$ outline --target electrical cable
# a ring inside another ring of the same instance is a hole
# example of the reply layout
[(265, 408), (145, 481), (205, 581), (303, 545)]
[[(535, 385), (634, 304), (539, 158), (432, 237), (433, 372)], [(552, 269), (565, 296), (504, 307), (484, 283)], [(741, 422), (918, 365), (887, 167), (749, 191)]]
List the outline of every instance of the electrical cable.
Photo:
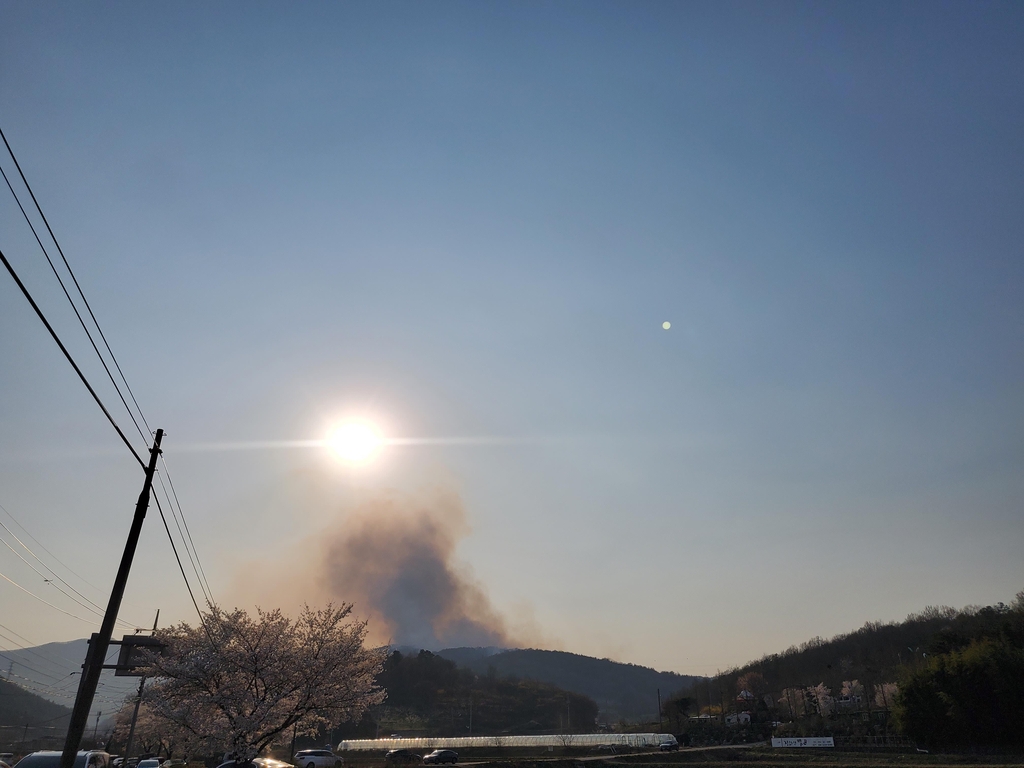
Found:
[(0, 249), (0, 259), (48, 331), (78, 375), (80, 379), (117, 433), (141, 466), (145, 469), (147, 465), (118, 425), (63, 343), (60, 339), (2, 251)]
[[(90, 588), (102, 594), (102, 589), (93, 584), (71, 568), (42, 544), (18, 519), (14, 517), (4, 505), (0, 503), (0, 510), (16, 525), (20, 528), (25, 536), (29, 538), (45, 553), (68, 572)], [(81, 593), (58, 574), (41, 558), (34, 552), (6, 525), (0, 522), (0, 526), (7, 530), (39, 563), (70, 589), (93, 605), (99, 608), (100, 606)], [(27, 643), (32, 644), (31, 642), (22, 638)], [(138, 625), (132, 625), (133, 630)], [(139, 610), (138, 605), (133, 608)]]
[[(34, 643), (22, 635), (6, 626), (0, 624), (0, 629), (14, 636), (23, 642), (29, 645), (21, 650), (29, 651), (29, 647), (38, 647), (39, 643)], [(71, 660), (64, 656), (56, 655), (55, 653), (55, 657), (73, 666), (79, 663)]]
[(88, 619), (78, 616), (63, 609), (51, 603), (40, 597), (16, 582), (1, 572), (0, 577), (7, 581), (16, 587), (39, 601), (60, 612), (73, 618), (83, 621), (87, 623), (94, 624), (94, 619)]
[[(10, 545), (3, 537), (0, 537), (0, 542), (9, 549), (21, 560), (47, 583), (81, 607), (82, 607), (102, 618), (104, 614), (101, 608), (91, 601), (87, 603), (81, 601), (66, 592), (36, 568)], [(117, 620), (121, 625), (130, 629), (135, 629), (134, 625), (122, 619), (118, 618)]]
[[(62, 260), (115, 367), (135, 407), (136, 411), (148, 430), (151, 430), (143, 412), (117, 360), (84, 292), (59, 243), (5, 134), (0, 128), (0, 135), (25, 187), (29, 194)], [(8, 186), (45, 257), (74, 311), (94, 350), (125, 408), (144, 441), (149, 442), (135, 417), (97, 344), (84, 320), (32, 222), (6, 174), (1, 167), (0, 172)], [(146, 464), (113, 418), (44, 315), (4, 254), (0, 250), (0, 258), (30, 304), (66, 357), (115, 430), (141, 466), (145, 468)], [(184, 546), (208, 605), (213, 605), (212, 595), (206, 576), (175, 490), (168, 472), (168, 482), (172, 488), (169, 496), (161, 478), (160, 482), (169, 505)], [(206, 626), (184, 569), (160, 503), (158, 494), (154, 494), (163, 523), (190, 596), (205, 630)], [(53, 572), (5, 526), (6, 530), (49, 571)], [(57, 578), (84, 599), (91, 603), (87, 598), (54, 573)], [(4, 578), (30, 594), (33, 594), (5, 576)], [(5, 540), (4, 542), (11, 550), (18, 554)], [(31, 564), (25, 561), (31, 567), (39, 573)], [(69, 597), (63, 590), (58, 590)]]
[(0, 503), (0, 511), (3, 511), (11, 521), (15, 523), (23, 532), (30, 539), (52, 558), (74, 576), (79, 579), (88, 586), (97, 591), (102, 592), (100, 588), (90, 582), (72, 569), (51, 552), (37, 539)]
[[(3, 650), (7, 652), (0, 651), (0, 656), (8, 660), (13, 665), (27, 669), (41, 676), (51, 678), (55, 684), (63, 679), (63, 677), (59, 677), (52, 673), (48, 673), (24, 663), (20, 660), (6, 654), (14, 651), (7, 649)], [(42, 681), (31, 681), (39, 683)]]
[(202, 612), (199, 607), (183, 566), (172, 536), (157, 493), (153, 497), (156, 502), (158, 510), (174, 554), (188, 591), (200, 621), (208, 637), (212, 644), (214, 642), (205, 621)]
[(104, 369), (144, 442), (148, 441), (146, 436), (132, 412), (96, 343), (77, 307), (40, 238), (35, 228), (5, 172), (0, 166), (0, 174), (4, 179), (24, 218), (42, 251), (53, 273), (61, 287)]
[[(64, 660), (67, 664), (59, 663), (50, 658), (36, 652), (31, 647), (18, 647), (18, 642), (10, 637), (7, 632), (0, 631), (0, 639), (9, 644), (16, 647), (12, 648), (0, 648), (0, 649), (9, 653), (22, 653), (29, 654), (44, 663), (52, 667), (57, 671), (62, 673), (67, 669), (68, 663), (73, 669), (76, 663), (65, 659)], [(17, 663), (21, 663), (16, 660), (11, 660)], [(36, 663), (35, 658), (32, 662)], [(12, 632), (10, 634), (17, 634)]]
[(205, 583), (205, 591), (211, 604), (216, 604), (213, 599), (211, 590), (197, 550), (192, 539), (190, 531), (185, 518), (184, 512), (179, 501), (167, 463), (163, 453), (161, 453), (160, 460), (163, 465), (164, 471), (167, 477), (167, 481), (170, 488), (174, 503), (177, 507), (189, 541), (195, 554), (196, 562), (198, 563), (202, 581)]
[(109, 354), (140, 416), (148, 431), (152, 432), (130, 386), (127, 381), (120, 366), (84, 293), (37, 199), (4, 132), (0, 129), (0, 135), (8, 152), (15, 164), (21, 178), (32, 199), (35, 206), (68, 271)]
[(160, 485), (165, 497), (169, 503), (169, 508), (171, 512), (186, 552), (188, 556), (194, 572), (207, 604), (211, 604), (212, 600), (204, 585), (195, 560), (190, 549), (177, 512), (176, 512), (163, 480), (162, 475), (157, 475)]

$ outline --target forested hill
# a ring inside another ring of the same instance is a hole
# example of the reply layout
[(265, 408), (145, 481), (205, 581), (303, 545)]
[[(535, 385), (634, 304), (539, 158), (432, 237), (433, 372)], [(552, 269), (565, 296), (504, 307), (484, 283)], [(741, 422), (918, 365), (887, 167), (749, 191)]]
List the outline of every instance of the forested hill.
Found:
[(682, 689), (690, 688), (699, 678), (670, 672), (660, 672), (650, 668), (565, 652), (530, 649), (508, 650), (492, 654), (474, 653), (475, 649), (456, 648), (439, 651), (440, 655), (481, 675), (534, 680), (587, 696), (598, 703), (602, 719), (610, 722), (651, 720), (657, 718), (659, 689), (663, 699)]
[(28, 739), (36, 739), (54, 732), (66, 730), (71, 710), (42, 698), (10, 682), (0, 680), (0, 742), (8, 744), (16, 740), (20, 741), (27, 733)]
[(739, 692), (738, 680), (754, 674), (762, 690), (777, 698), (784, 689), (824, 684), (838, 695), (845, 681), (857, 681), (866, 688), (868, 695), (881, 683), (898, 683), (913, 670), (927, 665), (931, 658), (965, 649), (973, 643), (984, 640), (1005, 641), (1017, 646), (1024, 637), (1024, 592), (1020, 592), (1012, 605), (970, 606), (959, 610), (949, 607), (930, 607), (897, 623), (868, 622), (858, 630), (826, 640), (817, 637), (777, 654), (772, 654), (725, 673), (718, 679), (696, 685), (693, 694), (700, 705), (718, 704), (724, 691), (727, 702)]

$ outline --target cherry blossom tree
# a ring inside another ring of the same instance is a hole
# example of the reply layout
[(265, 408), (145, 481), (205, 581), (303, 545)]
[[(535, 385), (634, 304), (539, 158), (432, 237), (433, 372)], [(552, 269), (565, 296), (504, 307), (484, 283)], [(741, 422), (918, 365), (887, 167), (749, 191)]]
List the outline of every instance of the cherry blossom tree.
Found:
[[(143, 702), (139, 708), (136, 724), (133, 736), (134, 754), (145, 753), (161, 754), (169, 757), (198, 755), (210, 752), (217, 746), (211, 743), (209, 739), (197, 738), (195, 734), (156, 713), (148, 702)], [(115, 716), (115, 725), (113, 733), (113, 740), (121, 744), (126, 745), (135, 708), (135, 696), (129, 696)]]
[(381, 703), (386, 695), (373, 684), (386, 659), (386, 649), (365, 648), (366, 622), (350, 620), (351, 604), (315, 609), (306, 606), (294, 622), (278, 611), (257, 610), (255, 618), (239, 608), (229, 612), (212, 606), (197, 628), (184, 623), (157, 633), (167, 645), (166, 655), (149, 657), (145, 674), (156, 681), (145, 693), (145, 701), (152, 715), (185, 731), (193, 743), (202, 743), (234, 753), (239, 761), (247, 760), (293, 733), (314, 734), (322, 727), (359, 718), (368, 707)]

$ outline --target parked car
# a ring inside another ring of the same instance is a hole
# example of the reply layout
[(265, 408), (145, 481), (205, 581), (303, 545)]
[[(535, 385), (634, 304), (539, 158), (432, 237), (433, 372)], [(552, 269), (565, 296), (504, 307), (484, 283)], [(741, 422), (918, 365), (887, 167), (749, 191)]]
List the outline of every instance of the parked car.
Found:
[(662, 741), (658, 746), (659, 751), (679, 751), (680, 746), (677, 740), (674, 739), (670, 741)]
[(458, 753), (452, 750), (444, 749), (437, 749), (423, 757), (423, 764), (441, 764), (446, 763), (455, 764), (458, 760)]
[(295, 765), (299, 768), (340, 768), (344, 762), (343, 758), (326, 749), (309, 749), (305, 750), (301, 750), (294, 755), (293, 760)]
[[(36, 751), (24, 757), (16, 764), (15, 768), (59, 768), (62, 751)], [(111, 768), (109, 753), (101, 751), (90, 751), (84, 750), (78, 752), (74, 764), (74, 768)]]
[(257, 757), (252, 760), (259, 768), (295, 768), (295, 766), (284, 761), (278, 760), (274, 758), (266, 757)]
[(421, 756), (408, 749), (390, 749), (385, 755), (385, 762), (391, 764), (416, 763), (421, 763)]
[(161, 760), (157, 758), (147, 758), (139, 761), (136, 768), (161, 768)]

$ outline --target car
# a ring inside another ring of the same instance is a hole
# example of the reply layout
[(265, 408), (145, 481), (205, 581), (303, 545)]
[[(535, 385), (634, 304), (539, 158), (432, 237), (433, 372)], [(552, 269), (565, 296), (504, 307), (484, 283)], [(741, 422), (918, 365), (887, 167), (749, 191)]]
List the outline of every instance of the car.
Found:
[[(16, 764), (15, 768), (59, 768), (62, 751), (36, 751), (25, 756)], [(78, 752), (74, 764), (74, 768), (111, 768), (110, 755), (105, 751), (84, 750)]]
[(408, 749), (391, 749), (385, 755), (385, 761), (390, 764), (413, 763), (421, 763), (421, 756)]
[(157, 758), (147, 758), (139, 761), (136, 768), (161, 768), (161, 763), (162, 761)]
[(295, 765), (299, 768), (340, 768), (344, 763), (344, 759), (327, 749), (309, 749), (305, 750), (301, 750), (294, 755), (293, 760)]
[(680, 746), (677, 740), (674, 739), (670, 741), (662, 741), (658, 746), (659, 751), (679, 751)]
[(446, 749), (438, 749), (426, 755), (422, 759), (424, 764), (441, 764), (446, 763), (455, 764), (458, 760), (458, 753), (452, 750)]
[(283, 761), (268, 757), (257, 757), (252, 760), (259, 768), (296, 768), (293, 765)]
[(161, 768), (187, 768), (187, 761), (180, 759), (167, 759), (161, 764)]

